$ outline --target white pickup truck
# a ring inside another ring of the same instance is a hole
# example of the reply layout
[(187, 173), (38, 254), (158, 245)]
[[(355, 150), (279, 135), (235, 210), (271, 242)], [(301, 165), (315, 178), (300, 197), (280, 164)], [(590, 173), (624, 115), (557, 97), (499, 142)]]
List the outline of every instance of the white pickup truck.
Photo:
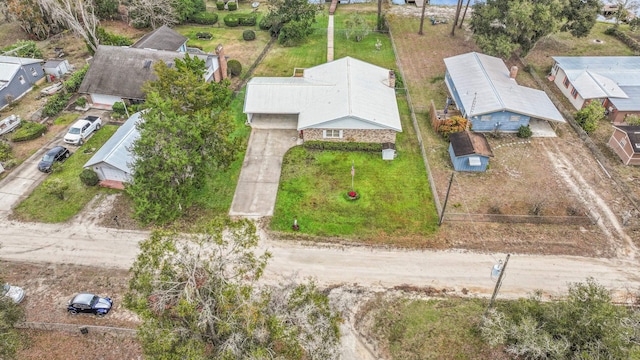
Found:
[(76, 145), (82, 145), (93, 133), (95, 131), (99, 130), (102, 124), (101, 118), (97, 116), (86, 116), (86, 117), (75, 122), (69, 129), (67, 133), (64, 137), (64, 142), (69, 144)]

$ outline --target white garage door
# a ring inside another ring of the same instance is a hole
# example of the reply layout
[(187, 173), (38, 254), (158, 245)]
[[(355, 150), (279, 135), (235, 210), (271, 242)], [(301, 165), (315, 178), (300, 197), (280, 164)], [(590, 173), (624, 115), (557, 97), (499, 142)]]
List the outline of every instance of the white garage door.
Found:
[(298, 114), (254, 114), (251, 120), (251, 125), (253, 128), (266, 129), (297, 129), (298, 119)]
[(112, 180), (116, 181), (127, 182), (128, 178), (126, 173), (118, 169), (103, 165), (95, 168), (94, 169), (99, 176), (100, 180)]

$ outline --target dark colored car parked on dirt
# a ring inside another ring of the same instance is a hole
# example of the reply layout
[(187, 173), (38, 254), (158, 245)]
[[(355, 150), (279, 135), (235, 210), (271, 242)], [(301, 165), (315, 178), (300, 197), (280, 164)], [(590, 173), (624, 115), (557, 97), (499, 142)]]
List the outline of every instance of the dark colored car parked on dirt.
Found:
[(53, 165), (55, 161), (63, 162), (71, 155), (70, 151), (66, 148), (62, 146), (56, 146), (47, 152), (42, 159), (38, 165), (38, 170), (47, 173), (51, 172)]
[(81, 293), (73, 297), (69, 302), (67, 310), (70, 314), (76, 314), (82, 312), (89, 313), (93, 313), (98, 316), (105, 316), (110, 310), (113, 303), (109, 297), (103, 298), (93, 294), (87, 293)]

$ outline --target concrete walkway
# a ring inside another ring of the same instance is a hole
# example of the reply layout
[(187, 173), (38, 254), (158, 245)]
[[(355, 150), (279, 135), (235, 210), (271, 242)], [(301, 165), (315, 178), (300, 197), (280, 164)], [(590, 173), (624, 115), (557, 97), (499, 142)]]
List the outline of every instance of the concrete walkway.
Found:
[(289, 149), (297, 144), (298, 138), (297, 129), (275, 129), (253, 128), (250, 137), (245, 157), (234, 196), (229, 213), (230, 216), (239, 216), (251, 218), (256, 218), (273, 215), (281, 171), (283, 156)]
[(327, 51), (327, 62), (333, 61), (334, 59), (334, 17), (333, 15), (329, 15), (328, 27), (327, 32), (327, 38), (328, 42)]

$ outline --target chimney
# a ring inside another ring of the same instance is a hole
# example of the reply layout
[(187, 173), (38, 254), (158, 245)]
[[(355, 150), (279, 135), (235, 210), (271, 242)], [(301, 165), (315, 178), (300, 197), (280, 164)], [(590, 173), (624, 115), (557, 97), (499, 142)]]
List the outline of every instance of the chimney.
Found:
[(224, 50), (222, 44), (218, 44), (215, 50), (215, 52), (218, 57), (219, 67), (218, 71), (220, 72), (219, 81), (223, 80), (227, 78), (227, 60), (224, 54)]
[(518, 72), (518, 67), (516, 66), (512, 66), (510, 69), (510, 75), (509, 73), (510, 78), (515, 80)]
[(388, 84), (390, 86), (388, 87), (395, 88), (395, 84), (396, 80), (395, 74), (393, 70), (389, 70), (388, 80)]

